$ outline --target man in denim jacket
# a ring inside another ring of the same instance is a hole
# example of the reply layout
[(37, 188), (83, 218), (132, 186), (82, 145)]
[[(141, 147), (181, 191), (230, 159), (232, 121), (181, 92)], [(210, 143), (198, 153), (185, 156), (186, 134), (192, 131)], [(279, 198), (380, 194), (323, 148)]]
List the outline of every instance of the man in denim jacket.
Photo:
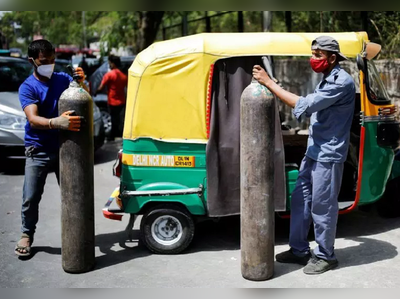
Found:
[[(290, 249), (276, 256), (276, 261), (284, 263), (295, 263), (305, 265), (304, 274), (319, 274), (336, 267), (338, 262), (334, 253), (334, 245), (338, 215), (338, 196), (341, 185), (344, 163), (346, 159), (349, 146), (350, 131), (354, 110), (355, 92), (355, 85), (351, 76), (341, 68), (338, 62), (347, 59), (340, 51), (338, 41), (328, 36), (320, 36), (313, 41), (311, 46), (312, 54), (310, 63), (313, 70), (324, 75), (322, 80), (317, 86), (314, 92), (304, 97), (299, 96), (284, 90), (270, 78), (260, 66), (256, 65), (253, 69), (253, 77), (269, 89), (283, 102), (293, 108), (293, 114), (299, 120), (304, 116), (310, 118), (309, 136), (307, 150), (301, 164), (295, 189), (292, 194), (291, 207), (291, 217), (289, 243)], [(314, 250), (312, 256), (307, 238), (312, 221), (314, 225), (315, 240), (318, 245)]]

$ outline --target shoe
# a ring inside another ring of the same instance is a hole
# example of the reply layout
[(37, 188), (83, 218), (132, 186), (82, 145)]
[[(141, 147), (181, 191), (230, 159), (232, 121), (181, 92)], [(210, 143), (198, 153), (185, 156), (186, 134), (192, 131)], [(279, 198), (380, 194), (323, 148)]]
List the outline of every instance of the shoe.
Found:
[(320, 274), (332, 269), (336, 268), (338, 265), (338, 260), (326, 260), (316, 257), (312, 257), (306, 266), (303, 270), (304, 273), (307, 274), (311, 275), (316, 274)]
[(295, 255), (292, 251), (292, 249), (288, 249), (290, 250), (283, 252), (276, 255), (276, 261), (282, 263), (291, 263), (303, 265), (307, 265), (308, 262), (311, 257), (311, 253), (307, 253), (306, 255), (302, 256)]
[[(33, 242), (33, 236), (31, 236), (25, 233), (24, 232), (21, 236), (19, 241), (16, 246), (14, 250), (15, 254), (22, 257), (26, 257), (30, 256), (31, 252), (31, 246)], [(28, 239), (28, 241), (29, 245), (25, 246), (20, 245), (21, 240), (25, 240), (23, 239)]]

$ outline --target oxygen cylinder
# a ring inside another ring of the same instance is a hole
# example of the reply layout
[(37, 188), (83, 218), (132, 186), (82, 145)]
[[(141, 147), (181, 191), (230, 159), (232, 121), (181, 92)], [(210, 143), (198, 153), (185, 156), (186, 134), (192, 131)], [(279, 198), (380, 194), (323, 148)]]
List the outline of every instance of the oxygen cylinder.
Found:
[(60, 130), (60, 149), (59, 153), (60, 165), (60, 184), (62, 204), (61, 215), (62, 239), (62, 266), (65, 272), (72, 273), (82, 273), (92, 270), (95, 264), (94, 239), (94, 156), (93, 129), (93, 101), (90, 95), (75, 80), (70, 83), (69, 88), (64, 91), (60, 97), (58, 107), (60, 116), (64, 111), (75, 110), (76, 115), (82, 116), (80, 132)]
[(253, 79), (251, 83), (243, 92), (241, 96), (240, 123), (240, 163), (241, 177), (240, 181), (241, 195), (241, 271), (244, 278), (256, 281), (267, 280), (273, 276), (274, 266), (274, 179), (275, 127), (275, 105), (273, 93)]

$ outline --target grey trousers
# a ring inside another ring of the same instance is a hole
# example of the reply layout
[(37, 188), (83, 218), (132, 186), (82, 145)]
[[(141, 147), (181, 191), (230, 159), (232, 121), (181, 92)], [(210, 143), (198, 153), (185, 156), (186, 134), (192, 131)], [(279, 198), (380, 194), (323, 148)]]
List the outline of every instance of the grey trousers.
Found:
[(315, 240), (318, 245), (314, 250), (315, 256), (327, 260), (331, 260), (336, 259), (334, 252), (334, 246), (338, 216), (338, 196), (341, 186), (344, 164), (342, 163), (318, 162), (306, 157), (302, 161), (296, 186), (292, 193), (290, 229), (289, 244), (294, 254), (301, 256), (310, 252), (309, 242), (307, 238), (311, 223), (314, 223), (314, 228)]

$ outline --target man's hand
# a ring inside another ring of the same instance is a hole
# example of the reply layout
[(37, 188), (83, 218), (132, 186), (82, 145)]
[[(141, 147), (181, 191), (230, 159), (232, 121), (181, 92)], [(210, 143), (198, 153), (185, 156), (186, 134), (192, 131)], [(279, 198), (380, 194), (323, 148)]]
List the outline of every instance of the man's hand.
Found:
[(254, 79), (256, 79), (259, 83), (265, 85), (263, 86), (267, 86), (270, 80), (271, 80), (267, 73), (266, 72), (262, 67), (258, 65), (254, 65), (252, 72)]
[(74, 74), (73, 75), (79, 76), (78, 82), (81, 83), (85, 80), (85, 74), (82, 68), (81, 67), (77, 67), (75, 70)]
[(80, 131), (81, 121), (81, 117), (79, 116), (72, 116), (70, 115), (74, 113), (74, 111), (66, 111), (60, 116), (56, 118), (51, 119), (51, 127), (53, 128), (65, 130), (76, 131)]

